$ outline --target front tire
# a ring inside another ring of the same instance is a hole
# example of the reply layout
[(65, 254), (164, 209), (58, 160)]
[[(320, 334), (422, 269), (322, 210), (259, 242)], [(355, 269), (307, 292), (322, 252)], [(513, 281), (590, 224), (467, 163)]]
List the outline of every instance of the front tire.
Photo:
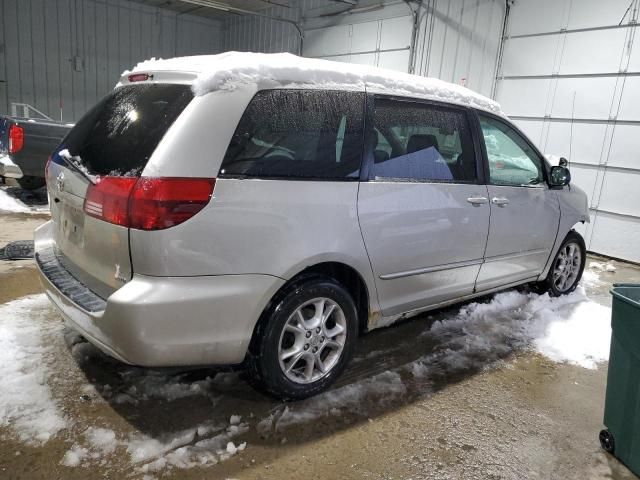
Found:
[(551, 296), (557, 296), (569, 294), (575, 290), (582, 276), (586, 261), (586, 249), (584, 241), (581, 235), (572, 230), (565, 238), (554, 258), (546, 279), (540, 283), (541, 289), (548, 292)]
[(302, 399), (326, 390), (342, 372), (351, 356), (358, 337), (357, 311), (353, 299), (343, 286), (331, 278), (320, 276), (313, 276), (293, 283), (276, 297), (261, 319), (254, 335), (247, 359), (247, 369), (253, 384), (270, 395), (286, 400)]

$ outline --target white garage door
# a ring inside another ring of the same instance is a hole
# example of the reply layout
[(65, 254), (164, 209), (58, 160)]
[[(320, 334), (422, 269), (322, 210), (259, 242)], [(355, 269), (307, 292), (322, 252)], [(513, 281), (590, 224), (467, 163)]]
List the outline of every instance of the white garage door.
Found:
[(409, 60), (409, 50), (411, 41), (412, 23), (411, 16), (399, 17), (309, 30), (305, 31), (303, 54), (306, 57), (322, 58), (337, 61), (370, 65), (404, 72), (408, 72)]
[(636, 38), (639, 0), (516, 0), (510, 11), (496, 96), (503, 108), (545, 153), (569, 158), (573, 182), (588, 192), (592, 223), (583, 229), (588, 250), (640, 263), (640, 38)]

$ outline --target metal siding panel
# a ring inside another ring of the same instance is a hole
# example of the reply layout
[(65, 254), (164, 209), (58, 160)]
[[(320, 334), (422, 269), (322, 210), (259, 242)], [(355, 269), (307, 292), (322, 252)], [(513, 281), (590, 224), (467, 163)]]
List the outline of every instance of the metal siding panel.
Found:
[(640, 250), (638, 247), (638, 239), (640, 239), (640, 219), (613, 215), (603, 212), (598, 212), (591, 229), (590, 250), (601, 253), (635, 262), (640, 262)]
[(509, 18), (508, 35), (519, 35), (553, 31), (559, 31), (564, 25), (564, 19), (570, 0), (544, 0), (528, 1), (524, 0), (516, 3), (511, 9)]
[(43, 0), (31, 0), (31, 28), (32, 50), (34, 96), (34, 106), (45, 113), (50, 114), (48, 102), (48, 87), (46, 63), (46, 49), (44, 15), (44, 4)]
[(578, 165), (570, 165), (571, 177), (572, 177), (571, 182), (584, 190), (587, 195), (589, 201), (589, 205), (591, 205), (592, 199), (596, 186), (598, 174), (598, 168), (596, 167)]
[(408, 69), (409, 57), (409, 53), (408, 49), (403, 51), (397, 51), (385, 52), (383, 51), (379, 53), (378, 62), (378, 66), (384, 68), (403, 72), (407, 73)]
[(497, 99), (501, 104), (504, 111), (510, 115), (543, 117), (545, 113), (545, 105), (551, 82), (549, 79), (539, 80), (504, 80), (500, 82)]
[(640, 171), (624, 171), (612, 169), (606, 169), (602, 186), (602, 192), (599, 199), (598, 208), (612, 212), (640, 217), (640, 186)]
[(377, 42), (378, 30), (380, 26), (380, 22), (376, 21), (374, 22), (366, 22), (353, 25), (352, 29), (351, 44), (350, 52), (367, 52), (376, 50), (377, 46)]
[(95, 34), (96, 40), (95, 49), (96, 79), (96, 94), (99, 99), (106, 94), (113, 86), (114, 80), (109, 74), (109, 49), (108, 20), (107, 9), (104, 4), (97, 2), (95, 10)]
[(575, 92), (575, 111), (574, 118), (608, 119), (612, 106), (616, 83), (616, 79), (611, 77), (603, 77), (599, 78), (559, 78), (557, 81), (557, 88), (552, 109), (552, 116), (568, 118), (572, 118), (572, 109), (574, 94)]
[(381, 34), (380, 49), (385, 50), (409, 47), (411, 42), (412, 24), (412, 18), (408, 16), (382, 20), (381, 25)]
[[(72, 67), (73, 47), (72, 33), (70, 27), (73, 24), (70, 17), (71, 4), (69, 0), (58, 0), (57, 19), (58, 25), (59, 51), (60, 73), (60, 102), (62, 107), (63, 119), (66, 121), (75, 121), (73, 100), (74, 96)], [(65, 25), (67, 28), (60, 28)]]
[(627, 77), (625, 80), (623, 93), (618, 114), (618, 120), (640, 120), (640, 113), (638, 110), (638, 105), (640, 105), (640, 77)]
[(609, 165), (627, 168), (635, 168), (640, 170), (640, 125), (621, 125), (619, 124), (615, 126), (611, 147), (608, 158)]
[(331, 27), (325, 29), (313, 30), (306, 32), (306, 36), (304, 46), (304, 55), (312, 57), (337, 55), (350, 53), (351, 38), (350, 35), (350, 25)]
[(572, 161), (592, 164), (596, 165), (600, 162), (600, 158), (605, 144), (605, 135), (607, 126), (605, 124), (577, 123), (573, 123), (573, 135), (571, 135), (571, 124), (567, 122), (553, 122), (543, 149), (545, 153), (565, 157)]
[(343, 61), (350, 63), (374, 66), (376, 65), (376, 53), (369, 53), (367, 54), (353, 54), (349, 56), (331, 58), (332, 60)]
[[(610, 30), (570, 33), (566, 35), (562, 60), (559, 71), (560, 74), (575, 74), (609, 72), (618, 72), (625, 44), (626, 31), (622, 29)], [(532, 40), (542, 40), (543, 36)]]
[(554, 55), (548, 54), (551, 52), (556, 52), (560, 45), (561, 39), (561, 35), (551, 35), (540, 37), (531, 37), (508, 39), (505, 43), (503, 52), (502, 69), (501, 75), (508, 76), (536, 75), (552, 73), (554, 65)]
[[(635, 41), (633, 42), (632, 49), (629, 60), (628, 71), (632, 71), (639, 72), (640, 70), (640, 39), (634, 39)], [(632, 28), (634, 28), (636, 34), (638, 33), (637, 26)]]
[(31, 5), (31, 1), (23, 2), (19, 4), (17, 11), (18, 37), (18, 49), (21, 89), (21, 101), (26, 103), (35, 104), (34, 74), (33, 67), (33, 48), (31, 40), (32, 28)]
[(542, 121), (536, 120), (514, 120), (513, 122), (517, 127), (521, 129), (524, 134), (537, 146), (542, 149), (541, 146), (541, 138), (544, 125)]
[[(611, 25), (618, 25), (630, 4), (630, 0), (609, 0), (605, 1), (599, 0), (574, 0), (572, 3), (569, 20), (567, 24), (567, 29), (575, 29), (597, 27)], [(626, 20), (630, 17), (627, 15)]]

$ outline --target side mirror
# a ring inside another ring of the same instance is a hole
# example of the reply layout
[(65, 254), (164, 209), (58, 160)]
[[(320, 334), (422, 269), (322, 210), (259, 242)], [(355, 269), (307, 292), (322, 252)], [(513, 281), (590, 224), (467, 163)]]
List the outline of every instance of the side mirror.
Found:
[(571, 180), (571, 176), (569, 171), (566, 167), (562, 166), (553, 166), (550, 171), (550, 175), (549, 182), (550, 186), (555, 187), (562, 187), (569, 184)]

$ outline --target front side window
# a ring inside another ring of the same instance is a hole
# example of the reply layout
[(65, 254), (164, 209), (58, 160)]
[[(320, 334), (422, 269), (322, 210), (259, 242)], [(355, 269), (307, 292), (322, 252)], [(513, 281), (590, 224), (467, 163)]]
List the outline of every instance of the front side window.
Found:
[(384, 99), (377, 99), (375, 104), (374, 137), (377, 144), (373, 146), (374, 160), (373, 172), (376, 179), (396, 179), (410, 181), (437, 181), (463, 183), (471, 183), (477, 181), (476, 162), (472, 139), (465, 111), (426, 104)]
[(480, 123), (486, 148), (489, 170), (490, 183), (496, 185), (527, 186), (541, 184), (544, 180), (542, 166), (542, 160), (523, 138), (513, 129), (501, 121), (480, 115)]
[(358, 179), (362, 154), (362, 123), (365, 93), (309, 90), (279, 90), (259, 91), (248, 106), (233, 136), (220, 169), (220, 176), (240, 176), (266, 178), (272, 177), (287, 178)]

